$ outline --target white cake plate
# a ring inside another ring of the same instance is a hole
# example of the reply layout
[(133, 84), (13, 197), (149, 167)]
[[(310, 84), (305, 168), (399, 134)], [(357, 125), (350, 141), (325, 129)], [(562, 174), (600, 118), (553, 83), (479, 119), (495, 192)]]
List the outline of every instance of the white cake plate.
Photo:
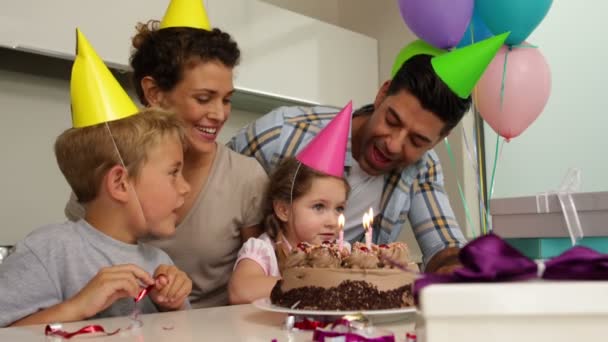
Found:
[(254, 301), (252, 304), (260, 310), (283, 313), (292, 315), (309, 316), (342, 316), (347, 315), (362, 314), (369, 318), (375, 322), (386, 322), (398, 320), (408, 315), (412, 315), (416, 313), (416, 307), (410, 307), (390, 309), (380, 310), (353, 311), (325, 310), (311, 310), (293, 309), (272, 304), (269, 298), (263, 298)]

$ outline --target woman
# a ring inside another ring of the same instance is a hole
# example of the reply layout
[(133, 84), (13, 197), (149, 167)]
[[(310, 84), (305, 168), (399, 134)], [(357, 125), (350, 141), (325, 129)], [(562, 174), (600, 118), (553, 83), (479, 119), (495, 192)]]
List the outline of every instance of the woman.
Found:
[[(262, 220), (262, 196), (269, 177), (255, 159), (242, 156), (215, 141), (230, 113), (233, 92), (233, 68), (238, 64), (240, 52), (236, 42), (226, 33), (218, 29), (209, 30), (196, 27), (184, 27), (180, 25), (165, 25), (165, 20), (161, 25), (157, 20), (138, 25), (137, 33), (132, 42), (131, 66), (133, 70), (133, 82), (140, 101), (147, 106), (158, 106), (176, 113), (185, 122), (189, 146), (184, 157), (183, 175), (193, 188), (177, 213), (179, 225), (175, 236), (171, 239), (151, 242), (169, 254), (177, 266), (192, 278), (193, 288), (190, 300), (193, 308), (228, 305), (227, 285), (237, 253), (244, 241), (261, 233), (258, 225)], [(72, 197), (66, 208), (66, 214), (71, 220), (81, 217), (81, 207)]]

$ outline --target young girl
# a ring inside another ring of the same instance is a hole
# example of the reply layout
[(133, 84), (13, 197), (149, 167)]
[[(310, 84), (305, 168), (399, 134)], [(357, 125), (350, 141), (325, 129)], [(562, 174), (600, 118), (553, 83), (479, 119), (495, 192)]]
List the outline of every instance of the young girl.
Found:
[(288, 158), (283, 161), (271, 176), (265, 199), (265, 233), (258, 238), (250, 238), (243, 246), (239, 252), (232, 277), (229, 283), (229, 297), (232, 304), (249, 303), (259, 298), (269, 297), (273, 287), (280, 278), (280, 273), (277, 258), (277, 252), (287, 253), (301, 242), (319, 244), (325, 241), (334, 241), (339, 234), (338, 217), (344, 210), (349, 190), (349, 186), (344, 178), (326, 175), (305, 165), (294, 158)]

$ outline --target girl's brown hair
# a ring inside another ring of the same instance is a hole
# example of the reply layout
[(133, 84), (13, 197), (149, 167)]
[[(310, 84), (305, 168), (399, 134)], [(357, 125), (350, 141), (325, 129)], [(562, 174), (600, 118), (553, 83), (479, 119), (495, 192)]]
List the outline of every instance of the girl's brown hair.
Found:
[[(265, 231), (269, 236), (273, 240), (277, 238), (279, 232), (283, 230), (284, 226), (275, 213), (273, 204), (277, 201), (281, 201), (287, 203), (294, 201), (308, 192), (312, 186), (313, 180), (317, 178), (336, 178), (317, 171), (301, 163), (293, 157), (284, 159), (274, 171), (270, 177), (269, 185), (266, 192), (263, 210)], [(348, 182), (343, 178), (338, 178), (344, 182), (347, 197), (350, 190)], [(293, 185), (293, 194), (292, 191), (292, 183)]]

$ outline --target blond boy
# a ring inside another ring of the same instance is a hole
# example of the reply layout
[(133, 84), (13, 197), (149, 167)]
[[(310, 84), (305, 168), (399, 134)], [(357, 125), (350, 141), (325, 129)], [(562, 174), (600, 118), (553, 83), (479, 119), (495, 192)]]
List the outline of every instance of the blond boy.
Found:
[[(175, 267), (168, 255), (159, 249), (140, 242), (141, 238), (152, 236), (163, 237), (175, 233), (177, 212), (190, 188), (182, 176), (184, 133), (179, 121), (172, 115), (152, 109), (123, 119), (81, 128), (70, 128), (59, 136), (55, 144), (55, 153), (59, 167), (73, 191), (86, 209), (85, 219), (79, 221), (48, 225), (37, 229), (16, 245), (16, 249), (0, 267), (0, 326), (63, 322), (105, 317), (127, 315), (138, 306), (143, 313), (189, 308), (188, 297), (192, 284), (186, 274)], [(134, 299), (145, 286), (155, 285), (153, 290), (136, 305)]]

